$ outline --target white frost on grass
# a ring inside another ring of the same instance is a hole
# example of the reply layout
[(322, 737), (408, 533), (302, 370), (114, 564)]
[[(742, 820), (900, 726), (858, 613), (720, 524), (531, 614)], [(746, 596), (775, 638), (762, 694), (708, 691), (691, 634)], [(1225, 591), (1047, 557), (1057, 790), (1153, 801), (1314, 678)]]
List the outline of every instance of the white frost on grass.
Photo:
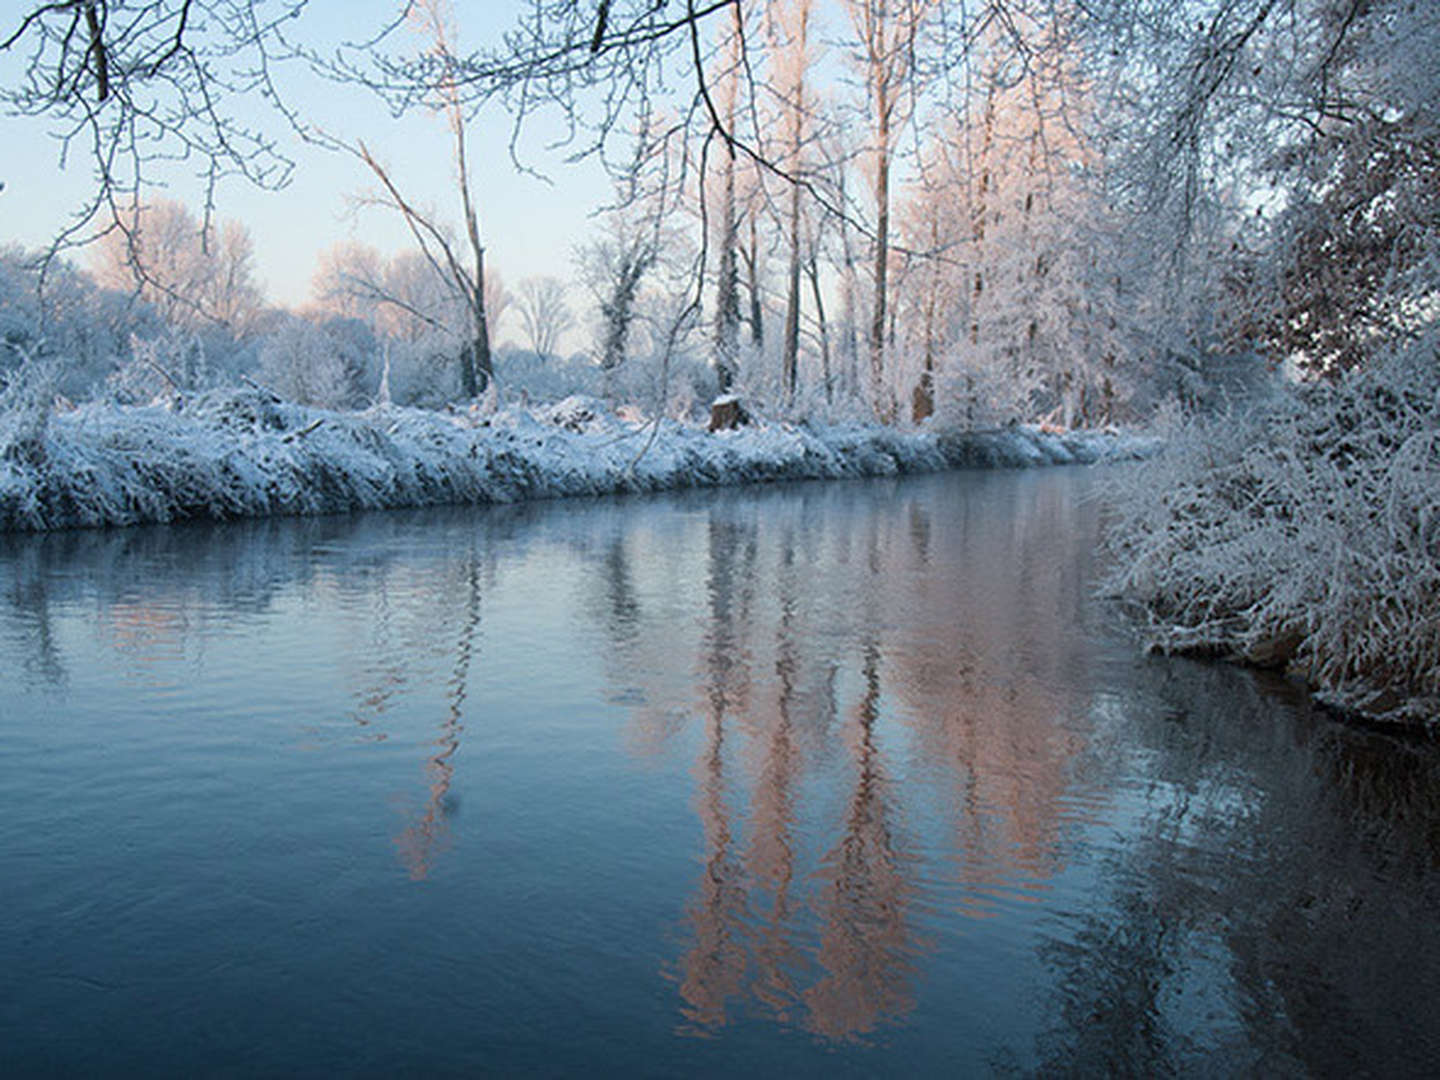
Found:
[(1440, 345), (1433, 340), (1341, 382), (1304, 388), (1272, 410), (1241, 418), (1197, 419), (1178, 432), (1152, 460), (1116, 479), (1109, 501), (1116, 513), (1106, 537), (1118, 567), (1109, 583), (1113, 592), (1138, 602), (1150, 622), (1154, 644), (1167, 651), (1227, 654), (1300, 673), (1335, 703), (1382, 721), (1435, 724), (1440, 716)]
[(793, 479), (887, 475), (962, 466), (1009, 466), (1095, 461), (1108, 456), (1134, 456), (1150, 448), (1145, 440), (1101, 431), (1053, 434), (1026, 427), (967, 434), (908, 432), (858, 424), (817, 428), (776, 422), (711, 434), (699, 426), (666, 419), (646, 423), (622, 419), (596, 399), (573, 397), (546, 408), (508, 408), (490, 416), (397, 408), (341, 413), (279, 401), (258, 387), (209, 391), (179, 409), (91, 404), (49, 417), (42, 430), (0, 447), (0, 530), (31, 530), (464, 503), (479, 503)]

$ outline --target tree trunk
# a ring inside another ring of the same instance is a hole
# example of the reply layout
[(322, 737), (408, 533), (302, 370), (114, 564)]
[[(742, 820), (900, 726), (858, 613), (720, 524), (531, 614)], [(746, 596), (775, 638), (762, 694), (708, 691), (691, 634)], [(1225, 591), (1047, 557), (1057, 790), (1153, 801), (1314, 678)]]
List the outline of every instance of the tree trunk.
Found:
[(760, 256), (757, 232), (756, 215), (753, 208), (749, 212), (750, 245), (748, 263), (748, 282), (750, 305), (750, 315), (751, 341), (758, 352), (763, 346), (764, 339), (763, 320), (763, 310), (758, 279), (758, 263)]
[(732, 62), (725, 80), (725, 149), (720, 226), (721, 231), (716, 303), (715, 330), (717, 384), (721, 394), (729, 393), (738, 367), (738, 336), (740, 313), (738, 289), (739, 275), (737, 249), (739, 245), (736, 200), (736, 151), (731, 140), (734, 136), (738, 93), (738, 68), (740, 64), (740, 11), (738, 3), (734, 9), (735, 25), (732, 32)]
[(821, 345), (822, 375), (827, 404), (833, 404), (833, 379), (831, 369), (831, 358), (827, 324), (819, 279), (818, 260), (812, 256), (807, 268), (816, 310), (816, 315)]
[(736, 248), (737, 231), (735, 217), (735, 159), (732, 151), (727, 158), (725, 169), (721, 216), (721, 247), (717, 285), (715, 332), (717, 380), (721, 394), (729, 393), (736, 373), (738, 355), (739, 302), (738, 291), (738, 264)]
[(793, 402), (798, 386), (798, 352), (800, 309), (800, 279), (801, 269), (799, 228), (800, 206), (800, 188), (796, 183), (791, 190), (790, 225), (790, 254), (782, 361), (782, 378), (787, 404)]
[(887, 285), (889, 250), (890, 105), (888, 87), (876, 82), (876, 170), (874, 194), (877, 211), (873, 305), (869, 345), (873, 404), (878, 418), (887, 423), (893, 419), (894, 409), (886, 399), (884, 384), (885, 366), (885, 335), (887, 323)]

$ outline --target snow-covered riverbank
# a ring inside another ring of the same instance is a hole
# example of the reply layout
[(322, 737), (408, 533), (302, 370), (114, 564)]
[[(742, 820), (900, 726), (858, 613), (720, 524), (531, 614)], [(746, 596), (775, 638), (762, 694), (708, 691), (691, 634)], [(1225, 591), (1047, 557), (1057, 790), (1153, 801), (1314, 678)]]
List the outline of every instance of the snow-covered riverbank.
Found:
[(1265, 409), (1244, 416), (1195, 418), (1167, 439), (1165, 452), (1121, 480), (1106, 502), (1114, 509), (1106, 540), (1113, 562), (1110, 590), (1134, 603), (1146, 619), (1153, 644), (1166, 652), (1229, 656), (1302, 676), (1330, 702), (1379, 722), (1440, 729), (1440, 344), (1432, 338), (1393, 358), (1380, 357), (1342, 379), (1300, 386)]
[(718, 433), (668, 419), (652, 424), (618, 419), (592, 399), (571, 398), (549, 408), (503, 410), (490, 417), (395, 408), (343, 414), (282, 402), (254, 388), (211, 391), (179, 411), (92, 404), (0, 433), (0, 530), (13, 531), (488, 502), (799, 479), (878, 476), (961, 467), (998, 467), (1080, 463), (1144, 455), (1153, 441), (1111, 432), (1051, 433), (1028, 427), (969, 433), (910, 432), (859, 424), (818, 427), (766, 422)]

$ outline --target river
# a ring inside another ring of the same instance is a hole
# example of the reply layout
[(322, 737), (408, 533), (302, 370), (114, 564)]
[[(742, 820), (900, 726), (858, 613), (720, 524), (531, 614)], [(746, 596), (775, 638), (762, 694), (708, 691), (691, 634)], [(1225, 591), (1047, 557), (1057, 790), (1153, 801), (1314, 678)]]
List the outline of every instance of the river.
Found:
[(1342, 726), (1285, 680), (1221, 665), (1142, 656), (1122, 614), (1093, 595), (1102, 504), (1096, 470), (1060, 468), (335, 517), (0, 537), (0, 1067), (9, 1075), (543, 1074), (1109, 1074), (1424, 1075), (1440, 1053), (1440, 755), (1435, 744)]

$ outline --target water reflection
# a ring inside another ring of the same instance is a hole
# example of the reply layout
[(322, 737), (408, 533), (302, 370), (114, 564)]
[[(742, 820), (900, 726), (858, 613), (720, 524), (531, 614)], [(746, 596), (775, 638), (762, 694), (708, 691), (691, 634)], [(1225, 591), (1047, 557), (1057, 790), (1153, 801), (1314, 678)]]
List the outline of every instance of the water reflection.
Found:
[[(1340, 726), (1287, 685), (1197, 664), (1147, 664), (1141, 681), (1152, 708), (1126, 714), (1126, 730), (1161, 780), (1130, 793), (1130, 808), (1140, 823), (1132, 842), (1111, 851), (1103, 866), (1099, 902), (1076, 919), (1077, 927), (1043, 941), (1039, 952), (1053, 971), (1057, 1023), (1044, 1039), (1052, 1068), (1079, 1061), (1098, 1071), (1170, 1076), (1203, 1070), (1259, 1075), (1428, 1075), (1440, 1050), (1436, 1026), (1425, 1010), (1440, 991), (1440, 945), (1431, 931), (1440, 900), (1440, 759), (1434, 743)], [(1196, 1011), (1210, 1009), (1209, 1043), (1195, 1038)], [(1277, 714), (1277, 702), (1290, 698), (1292, 711)], [(1234, 1006), (1222, 1012), (1216, 1002), (1227, 995)]]
[[(1046, 545), (1088, 527), (1090, 511), (1071, 494), (1013, 498), (1002, 512), (895, 493), (881, 511), (856, 516), (828, 513), (832, 492), (800, 490), (757, 513), (754, 500), (714, 499), (703, 516), (704, 564), (687, 572), (704, 583), (694, 684), (672, 682), (676, 663), (653, 663), (658, 653), (682, 651), (686, 641), (626, 585), (631, 560), (608, 552), (606, 566), (625, 570), (615, 589), (630, 598), (613, 624), (613, 697), (630, 705), (636, 751), (655, 758), (693, 724), (700, 738), (692, 776), (704, 851), (687, 911), (688, 939), (676, 969), (686, 1031), (713, 1032), (754, 1011), (836, 1042), (862, 1038), (903, 1020), (913, 1007), (917, 969), (927, 947), (912, 909), (945, 906), (976, 918), (1019, 896), (1032, 896), (1064, 865), (1062, 836), (1086, 817), (1093, 786), (1077, 768), (1086, 742), (1065, 718), (1084, 709), (1084, 696), (1066, 678), (1086, 669), (1089, 642), (1074, 630), (1085, 603), (1085, 559), (1058, 567), (1046, 559)], [(931, 828), (937, 815), (951, 831), (952, 870), (939, 878), (914, 845), (907, 822), (920, 817)], [(937, 545), (947, 552), (941, 573), (930, 566)]]
[(865, 690), (854, 721), (843, 736), (851, 760), (852, 786), (845, 813), (843, 836), (821, 861), (818, 909), (822, 926), (817, 960), (825, 975), (805, 993), (811, 1029), (830, 1038), (850, 1038), (868, 1033), (879, 1023), (900, 1018), (911, 1006), (908, 983), (914, 969), (906, 954), (915, 951), (906, 908), (916, 888), (912, 868), (918, 864), (898, 852), (892, 819), (896, 814), (876, 733), (880, 702), (879, 651), (873, 639), (864, 644), (863, 675)]
[(476, 553), (472, 546), (463, 564), (464, 582), (460, 594), (463, 598), (463, 621), (453, 653), (453, 668), (443, 687), (446, 709), (435, 744), (435, 751), (426, 764), (428, 796), (422, 809), (396, 842), (413, 881), (428, 877), (445, 839), (447, 819), (457, 807), (450, 791), (455, 769), (454, 759), (464, 730), (462, 720), (481, 617), (480, 573)]
[[(567, 1030), (579, 1045), (611, 996), (660, 1012), (664, 1045), (816, 1046), (836, 1055), (899, 1046), (916, 1060), (1056, 1074), (1416, 1072), (1440, 1054), (1428, 1008), (1440, 991), (1440, 762), (1435, 746), (1337, 727), (1292, 687), (1227, 669), (1142, 658), (1087, 592), (1099, 508), (1086, 498), (1085, 474), (940, 478), (621, 501), (0, 538), (0, 658), (21, 700), (87, 700), (161, 718), (224, 759), (236, 744), (273, 756), (256, 775), (318, 849), (360, 819), (337, 875), (364, 873), (364, 938), (405, 942), (420, 968), (452, 973), (443, 1001), (419, 975), (401, 988), (453, 1032), (477, 1023), (488, 981), (523, 988), (534, 1030)], [(0, 733), (13, 764), (0, 778), (9, 847), (40, 865), (21, 834), (62, 828), (27, 792), (102, 790), (59, 774), (65, 727), (11, 713)], [(156, 736), (126, 774), (124, 750), (99, 749), (111, 794), (139, 821), (170, 812), (204, 818), (227, 769), (206, 757), (193, 793), (164, 786), (177, 747)], [(232, 807), (171, 881), (246, 876), (233, 834), (247, 820)], [(638, 958), (628, 992), (619, 969), (574, 958), (609, 949)], [(354, 870), (376, 851), (383, 870)]]

